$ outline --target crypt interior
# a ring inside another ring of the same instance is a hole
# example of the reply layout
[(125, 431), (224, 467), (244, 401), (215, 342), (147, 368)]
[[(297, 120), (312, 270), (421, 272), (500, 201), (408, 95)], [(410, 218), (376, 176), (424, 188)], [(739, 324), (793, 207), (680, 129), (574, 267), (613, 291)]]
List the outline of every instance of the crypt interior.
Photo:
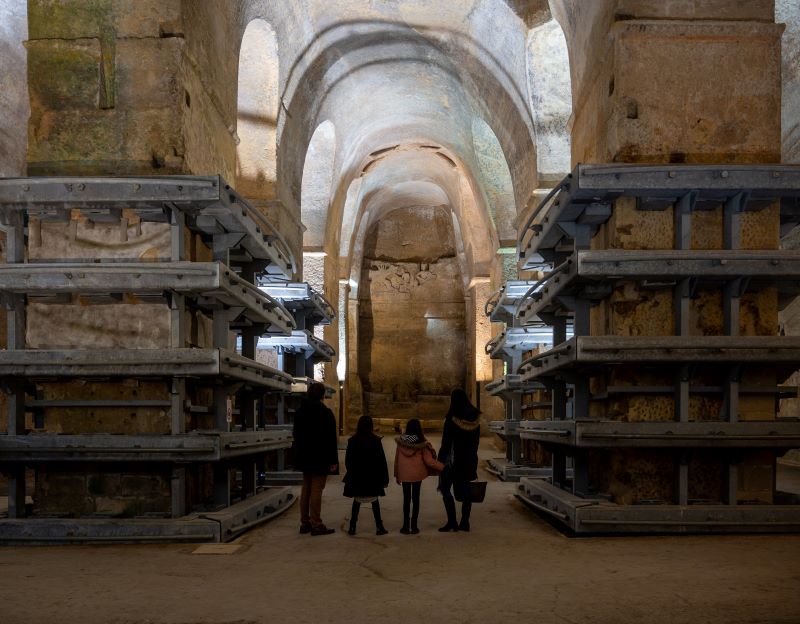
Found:
[[(173, 612), (162, 597), (133, 612), (159, 592), (158, 568), (180, 570), (192, 540), (240, 544), (223, 563), (226, 587), (240, 556), (250, 577), (271, 557), (291, 596), (303, 594), (303, 566), (346, 566), (326, 595), (359, 599), (346, 574), (372, 588), (383, 610), (366, 610), (375, 621), (392, 621), (390, 583), (408, 583), (434, 604), (427, 582), (407, 577), (394, 552), (360, 542), (348, 556), (295, 544), (289, 425), (299, 380), (324, 382), (343, 444), (362, 415), (372, 416), (391, 461), (392, 437), (413, 417), (438, 436), (454, 388), (463, 388), (481, 411), (483, 478), (490, 480), (484, 539), (470, 534), (485, 571), (432, 540), (417, 545), (464, 572), (445, 576), (444, 589), (465, 596), (444, 621), (497, 621), (545, 607), (541, 621), (686, 621), (731, 621), (796, 622), (800, 616), (796, 587), (800, 521), (800, 320), (799, 287), (800, 163), (800, 2), (786, 0), (0, 0), (0, 266), (70, 263), (121, 271), (134, 262), (162, 271), (158, 285), (145, 288), (136, 269), (124, 275), (135, 288), (87, 286), (89, 275), (34, 292), (30, 275), (0, 274), (1, 314), (0, 475), (8, 500), (0, 562), (52, 578), (51, 597), (37, 612), (14, 600), (29, 590), (5, 588), (13, 622), (49, 621), (79, 590), (67, 580), (84, 547), (97, 566), (76, 579), (117, 579), (113, 558), (145, 556), (119, 546), (24, 547), (28, 543), (150, 541), (154, 550), (141, 591), (120, 599), (129, 612), (115, 617), (106, 603), (81, 621), (224, 622), (279, 621), (324, 621), (319, 600), (293, 607), (277, 596), (257, 598), (259, 613), (221, 597), (207, 612), (197, 607), (220, 568), (216, 562), (197, 562), (198, 583), (177, 582), (196, 604)], [(239, 381), (222, 386), (195, 360), (174, 364), (196, 372), (104, 372), (102, 364), (73, 371), (74, 352), (130, 353), (171, 349), (234, 356), (214, 371)], [(656, 342), (645, 366), (632, 355), (645, 343), (617, 346), (600, 367), (575, 358), (576, 373), (541, 355), (562, 341), (599, 353), (608, 337), (694, 339), (697, 349), (677, 363), (676, 347)], [(569, 254), (642, 254), (626, 276), (620, 265), (546, 301)], [(231, 287), (198, 294), (163, 283), (171, 262), (231, 271)], [(599, 562), (619, 556), (622, 575), (633, 574), (630, 613), (590, 604), (591, 575), (610, 593), (622, 592)], [(720, 565), (732, 586), (710, 588), (699, 581), (680, 608), (671, 601), (693, 550), (708, 558), (696, 574)], [(118, 189), (100, 203), (77, 197), (71, 179), (90, 195), (107, 180), (151, 180), (157, 201)], [(566, 554), (541, 593), (514, 579), (538, 553), (537, 574)], [(668, 571), (664, 589), (646, 589), (648, 544)], [(664, 537), (626, 543), (619, 534), (769, 533), (778, 535)], [(612, 536), (562, 545), (562, 531)], [(577, 575), (583, 583), (573, 604), (558, 590)], [(160, 442), (136, 458), (133, 447), (157, 436), (183, 442)], [(269, 297), (244, 304), (240, 294), (255, 284)], [(88, 599), (62, 612), (69, 622), (90, 605)], [(703, 262), (733, 266), (724, 281)], [(66, 358), (58, 372), (35, 352)], [(249, 305), (262, 309), (236, 317), (223, 312)], [(639, 181), (649, 171), (663, 172), (666, 182)], [(483, 582), (493, 600), (468, 595)], [(594, 431), (579, 419), (616, 423)], [(424, 507), (438, 507), (431, 483)], [(582, 569), (583, 543), (592, 562)]]

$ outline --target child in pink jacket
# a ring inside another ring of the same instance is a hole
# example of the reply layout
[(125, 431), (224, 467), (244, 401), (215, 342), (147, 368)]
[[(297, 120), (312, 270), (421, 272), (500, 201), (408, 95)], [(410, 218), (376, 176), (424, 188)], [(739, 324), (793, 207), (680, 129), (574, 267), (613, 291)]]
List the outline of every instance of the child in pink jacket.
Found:
[[(419, 534), (418, 522), (421, 481), (431, 474), (437, 474), (444, 469), (444, 465), (436, 459), (436, 454), (431, 444), (425, 439), (419, 419), (411, 419), (407, 422), (405, 434), (396, 438), (397, 446), (394, 465), (394, 473), (397, 483), (402, 485), (403, 491), (403, 512), (404, 516), (403, 525), (399, 532), (406, 534)], [(413, 500), (413, 509), (409, 522), (409, 511)]]

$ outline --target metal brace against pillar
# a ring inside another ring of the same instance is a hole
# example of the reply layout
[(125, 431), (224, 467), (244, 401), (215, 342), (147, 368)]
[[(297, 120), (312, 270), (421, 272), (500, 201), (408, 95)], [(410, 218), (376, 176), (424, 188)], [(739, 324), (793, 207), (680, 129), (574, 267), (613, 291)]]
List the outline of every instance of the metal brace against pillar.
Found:
[(186, 396), (186, 383), (184, 378), (173, 378), (171, 382), (170, 395), (170, 408), (171, 432), (173, 435), (185, 433), (185, 425), (184, 408)]
[(255, 460), (251, 460), (249, 461), (244, 461), (241, 467), (242, 477), (242, 490), (244, 498), (247, 498), (255, 495), (257, 490), (257, 464)]
[(25, 433), (25, 393), (23, 385), (20, 380), (10, 380), (3, 383), (3, 390), (6, 394), (7, 412), (7, 436), (21, 435)]
[(179, 518), (186, 515), (186, 467), (173, 466), (171, 476), (171, 518)]
[(22, 464), (13, 464), (10, 469), (8, 479), (8, 516), (10, 519), (21, 518), (25, 516), (26, 483), (25, 466)]
[(213, 310), (212, 316), (213, 336), (212, 340), (214, 348), (221, 348), (225, 349), (230, 348), (229, 339), (230, 341), (230, 324), (244, 312), (245, 308), (241, 307), (233, 307), (229, 308), (218, 308)]
[[(566, 420), (567, 395), (565, 382), (559, 379), (554, 381), (551, 389), (552, 405), (552, 420)], [(553, 483), (562, 487), (566, 486), (566, 454), (560, 450), (554, 450), (552, 455), (553, 467), (553, 472), (552, 477)]]
[(224, 461), (220, 461), (213, 464), (213, 477), (214, 481), (213, 492), (213, 499), (215, 507), (226, 507), (230, 506), (231, 497), (230, 476), (230, 469), (228, 463)]
[(728, 505), (736, 505), (738, 501), (738, 457), (729, 457), (728, 461), (727, 476), (724, 495), (724, 503)]
[(186, 321), (185, 310), (186, 308), (184, 295), (172, 292), (168, 294), (170, 310), (170, 344), (171, 348), (184, 348), (186, 345)]
[(674, 245), (675, 249), (684, 250), (691, 249), (691, 234), (692, 212), (696, 204), (698, 193), (695, 191), (690, 191), (682, 196), (674, 205)]
[(688, 505), (688, 467), (689, 459), (687, 450), (682, 450), (678, 452), (676, 459), (676, 482), (675, 486), (676, 490), (676, 503), (683, 506)]
[(726, 200), (723, 209), (723, 241), (725, 249), (740, 249), (741, 245), (741, 214), (749, 198), (750, 192), (740, 192)]
[(675, 420), (679, 422), (689, 422), (689, 412), (690, 380), (692, 371), (694, 366), (690, 364), (683, 364), (679, 369), (676, 375), (674, 400), (675, 404)]
[(245, 233), (220, 233), (214, 234), (212, 243), (214, 260), (230, 266), (230, 249), (237, 246), (245, 237)]
[(10, 294), (2, 294), (3, 307), (5, 308), (7, 317), (7, 330), (6, 349), (11, 350), (16, 350), (25, 349), (26, 323), (26, 301), (24, 295)]
[(185, 260), (185, 213), (177, 208), (172, 208), (169, 215), (171, 228), (170, 227), (171, 259), (174, 263)]

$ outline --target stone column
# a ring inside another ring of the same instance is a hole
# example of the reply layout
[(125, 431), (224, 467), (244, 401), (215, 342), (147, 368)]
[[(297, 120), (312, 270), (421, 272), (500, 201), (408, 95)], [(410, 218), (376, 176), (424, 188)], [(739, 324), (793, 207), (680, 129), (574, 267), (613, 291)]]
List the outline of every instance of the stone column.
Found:
[[(731, 3), (712, 3), (700, 8), (676, 7), (686, 15), (669, 15), (671, 4), (619, 1), (613, 18), (606, 14), (598, 19), (610, 23), (606, 38), (585, 31), (568, 33), (572, 47), (588, 39), (597, 49), (585, 48), (588, 59), (575, 90), (573, 162), (676, 163), (767, 163), (780, 161), (781, 27), (774, 24), (766, 2), (733, 7)], [(592, 311), (590, 332), (594, 335), (722, 335), (769, 335), (777, 333), (777, 297), (774, 290), (750, 291), (741, 299), (739, 326), (726, 329), (721, 290), (698, 293), (691, 300), (688, 318), (677, 328), (672, 290), (640, 290), (635, 283), (619, 283), (611, 297)], [(676, 241), (674, 226), (677, 207), (658, 212), (637, 211), (634, 201), (617, 201), (613, 216), (592, 240), (593, 249), (723, 249), (723, 208), (691, 214), (691, 240)], [(610, 452), (594, 462), (592, 478), (622, 504), (644, 499), (669, 500), (672, 494), (672, 456), (654, 451), (628, 450)], [(633, 394), (591, 405), (592, 417), (626, 420), (673, 420), (675, 410), (672, 396)], [(772, 502), (774, 453), (744, 452), (739, 468), (735, 498)], [(779, 244), (779, 211), (775, 206), (742, 215), (739, 249), (776, 249)], [(709, 453), (692, 453), (689, 498), (716, 499), (725, 486), (718, 459)], [(722, 397), (691, 394), (689, 420), (720, 420)], [(773, 400), (743, 395), (736, 415), (740, 419), (774, 419)], [(630, 368), (618, 368), (607, 385), (654, 386), (671, 381)], [(775, 373), (764, 370), (757, 375), (746, 372), (740, 384), (776, 384)], [(711, 370), (707, 379), (694, 379), (692, 383), (720, 384)]]
[[(491, 396), (485, 391), (485, 387), (493, 378), (493, 361), (485, 351), (485, 345), (493, 336), (493, 326), (489, 319), (484, 312), (485, 304), (492, 292), (490, 277), (475, 277), (471, 282), (467, 301), (470, 306), (467, 317), (467, 328), (473, 328), (471, 333), (472, 353), (472, 363), (468, 369), (471, 381), (480, 383), (480, 401), (483, 421), (499, 420), (504, 418), (504, 408), (501, 400)], [(474, 384), (473, 391), (467, 393), (474, 397)]]

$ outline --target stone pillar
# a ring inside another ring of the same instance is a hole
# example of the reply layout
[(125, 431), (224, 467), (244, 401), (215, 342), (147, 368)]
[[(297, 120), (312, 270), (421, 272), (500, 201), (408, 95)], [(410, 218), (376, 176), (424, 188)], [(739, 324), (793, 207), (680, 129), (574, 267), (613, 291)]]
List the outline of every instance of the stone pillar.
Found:
[[(780, 161), (781, 27), (773, 24), (765, 3), (749, 3), (750, 14), (732, 15), (729, 7), (705, 8), (709, 15), (670, 15), (668, 5), (620, 1), (606, 38), (593, 40), (603, 50), (586, 50), (589, 60), (577, 92), (572, 141), (574, 162), (672, 163), (767, 163)], [(691, 299), (688, 319), (678, 327), (671, 290), (642, 291), (633, 283), (619, 283), (611, 297), (591, 311), (591, 335), (722, 335), (769, 335), (777, 333), (777, 296), (773, 290), (750, 291), (741, 299), (739, 327), (726, 328), (722, 292), (700, 292)], [(691, 213), (691, 238), (679, 242), (674, 229), (677, 207), (658, 212), (639, 211), (632, 200), (617, 201), (612, 218), (592, 240), (592, 249), (725, 249), (723, 209)], [(644, 499), (670, 500), (672, 493), (672, 456), (655, 451), (629, 450), (597, 454), (592, 470), (594, 480), (618, 502), (629, 503)], [(676, 415), (672, 396), (633, 394), (592, 404), (592, 417), (626, 420), (672, 420)], [(738, 473), (730, 472), (736, 499), (772, 502), (773, 453), (749, 452), (742, 455)], [(776, 206), (741, 216), (739, 249), (776, 249), (779, 244), (779, 211)], [(718, 458), (709, 453), (693, 453), (690, 465), (690, 499), (715, 499), (726, 489)], [(722, 396), (691, 395), (689, 420), (723, 420)], [(736, 416), (741, 420), (775, 418), (772, 400), (743, 395)], [(630, 368), (619, 368), (607, 385), (654, 386), (671, 381)], [(775, 372), (746, 373), (740, 383), (776, 384)], [(707, 379), (694, 379), (692, 383), (723, 384), (710, 370)], [(574, 33), (571, 42), (574, 47), (581, 33)]]
[(28, 155), (28, 172), (32, 175), (66, 174), (81, 175), (112, 174), (155, 175), (183, 172), (182, 102), (181, 58), (184, 40), (180, 24), (180, 1), (169, 0), (150, 7), (147, 19), (142, 19), (140, 5), (103, 0), (92, 2), (57, 2), (29, 0), (28, 80), (31, 102)]
[(493, 326), (489, 319), (484, 312), (486, 302), (492, 292), (490, 277), (475, 277), (471, 282), (467, 301), (471, 308), (468, 311), (466, 327), (473, 328), (471, 333), (472, 353), (472, 362), (468, 370), (470, 379), (473, 383), (472, 391), (467, 393), (474, 397), (475, 381), (480, 385), (480, 405), (484, 422), (503, 419), (504, 415), (503, 401), (489, 395), (485, 390), (485, 385), (493, 380), (493, 361), (485, 351), (485, 345), (493, 336)]

